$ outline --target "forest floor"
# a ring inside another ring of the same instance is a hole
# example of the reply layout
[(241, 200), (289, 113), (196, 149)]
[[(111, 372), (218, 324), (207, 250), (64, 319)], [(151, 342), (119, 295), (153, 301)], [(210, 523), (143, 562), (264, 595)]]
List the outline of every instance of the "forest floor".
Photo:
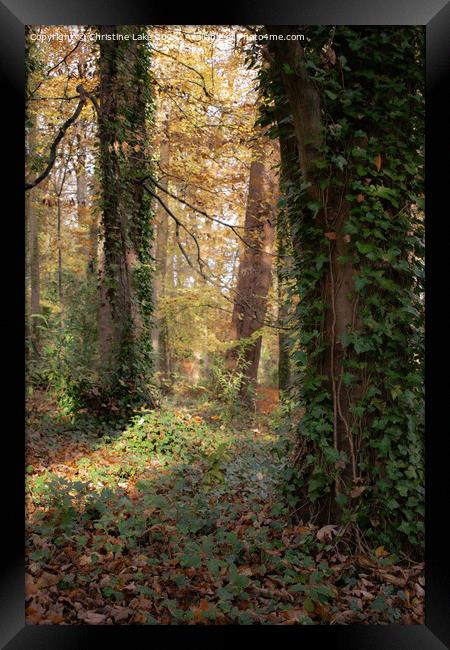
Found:
[(223, 406), (202, 395), (183, 394), (166, 399), (162, 412), (141, 411), (123, 430), (104, 429), (99, 437), (99, 423), (82, 415), (78, 422), (55, 416), (56, 406), (45, 394), (36, 393), (30, 402), (27, 438), (27, 544), (26, 613), (28, 624), (278, 624), (423, 623), (424, 597), (423, 565), (400, 561), (382, 547), (356, 557), (337, 549), (334, 526), (293, 525), (279, 489), (286, 466), (285, 440), (277, 428), (281, 420), (275, 390), (260, 389), (256, 413), (225, 417)]

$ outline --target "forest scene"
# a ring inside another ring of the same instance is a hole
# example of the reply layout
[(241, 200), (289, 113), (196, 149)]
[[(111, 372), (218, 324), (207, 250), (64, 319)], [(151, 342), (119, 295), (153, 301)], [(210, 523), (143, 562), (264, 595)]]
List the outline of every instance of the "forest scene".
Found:
[(26, 27), (25, 217), (26, 455), (26, 622), (35, 625), (295, 625), (423, 624), (424, 608), (424, 27), (312, 26), (36, 25)]

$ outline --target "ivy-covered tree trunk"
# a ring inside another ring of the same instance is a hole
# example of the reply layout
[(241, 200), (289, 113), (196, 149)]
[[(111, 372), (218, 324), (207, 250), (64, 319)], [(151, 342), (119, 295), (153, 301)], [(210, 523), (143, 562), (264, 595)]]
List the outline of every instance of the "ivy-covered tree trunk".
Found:
[[(124, 402), (145, 394), (151, 368), (151, 338), (152, 286), (150, 249), (152, 234), (152, 222), (149, 196), (144, 192), (141, 181), (147, 175), (147, 119), (150, 106), (148, 70), (149, 66), (148, 54), (149, 50), (145, 40), (136, 40), (144, 34), (144, 28), (124, 26), (102, 26), (100, 30), (99, 95), (100, 104), (99, 121), (102, 215), (101, 232), (103, 244), (100, 281), (104, 284), (100, 291), (103, 301), (99, 347), (105, 373), (106, 388)], [(128, 38), (129, 40), (112, 41), (104, 38), (114, 33)]]
[(262, 338), (256, 334), (264, 323), (267, 307), (268, 293), (271, 285), (272, 259), (275, 232), (273, 217), (268, 208), (273, 189), (267, 154), (262, 146), (262, 151), (254, 156), (250, 169), (249, 185), (244, 228), (244, 239), (248, 245), (243, 245), (239, 267), (230, 332), (230, 339), (237, 343), (226, 353), (226, 363), (229, 368), (235, 368), (243, 374), (240, 391), (243, 399), (250, 400), (256, 385)]
[[(357, 524), (356, 529), (368, 540), (394, 547), (417, 544), (423, 530), (421, 414), (422, 410), (421, 331), (423, 320), (420, 298), (422, 273), (422, 225), (419, 218), (423, 193), (423, 32), (421, 28), (377, 28), (320, 27), (303, 29), (311, 40), (304, 47), (300, 41), (271, 41), (268, 50), (270, 65), (261, 75), (262, 87), (275, 106), (275, 116), (266, 115), (266, 124), (278, 119), (281, 107), (288, 105), (291, 134), (280, 130), (281, 145), (286, 147), (288, 135), (295, 136), (299, 159), (291, 167), (292, 184), (298, 189), (289, 210), (299, 305), (297, 366), (302, 378), (299, 393), (306, 411), (298, 429), (301, 452), (293, 474), (299, 515), (308, 520), (312, 515), (319, 524)], [(270, 33), (293, 33), (297, 27), (268, 27)]]
[(284, 328), (286, 328), (289, 320), (289, 309), (284, 278), (283, 267), (284, 257), (286, 253), (286, 248), (282, 228), (279, 228), (279, 221), (277, 224), (277, 252), (279, 256), (277, 260), (277, 281), (278, 315), (278, 321), (280, 328), (278, 335), (278, 385), (280, 393), (286, 393), (290, 385), (291, 379), (290, 357), (289, 350), (289, 338)]
[[(279, 101), (277, 107), (276, 125), (279, 138), (280, 162), (279, 178), (280, 194), (278, 205), (277, 230), (277, 254), (278, 308), (278, 319), (281, 328), (286, 328), (291, 321), (293, 314), (291, 277), (292, 273), (292, 250), (291, 233), (289, 220), (291, 212), (295, 213), (295, 194), (298, 181), (298, 175), (295, 171), (298, 165), (298, 154), (296, 142), (292, 128), (290, 111), (287, 102), (281, 105)], [(292, 342), (287, 330), (280, 328), (278, 336), (279, 343), (278, 382), (280, 393), (286, 395), (292, 381), (291, 354)]]

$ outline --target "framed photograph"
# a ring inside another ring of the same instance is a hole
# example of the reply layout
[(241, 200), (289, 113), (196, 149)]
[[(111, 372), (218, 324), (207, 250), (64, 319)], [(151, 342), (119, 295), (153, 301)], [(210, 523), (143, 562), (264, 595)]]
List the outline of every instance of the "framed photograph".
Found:
[(440, 232), (447, 204), (448, 166), (439, 161), (449, 148), (448, 106), (450, 5), (443, 0), (422, 3), (397, 1), (258, 5), (176, 10), (137, 3), (70, 2), (37, 6), (25, 0), (0, 2), (4, 122), (4, 226), (14, 228), (3, 240), (15, 250), (5, 265), (4, 342), (18, 355), (5, 368), (5, 414), (14, 416), (4, 430), (8, 479), (4, 481), (4, 570), (0, 583), (1, 641), (4, 648), (84, 648), (137, 635), (141, 643), (178, 626), (180, 643), (214, 639), (216, 627), (261, 634), (260, 627), (293, 627), (290, 638), (309, 644), (324, 642), (338, 648), (442, 649), (450, 646), (450, 606), (444, 498), (448, 485), (444, 437), (446, 391), (444, 366), (445, 318), (431, 315), (433, 294), (439, 307), (445, 301), (434, 280), (445, 276), (446, 238)]

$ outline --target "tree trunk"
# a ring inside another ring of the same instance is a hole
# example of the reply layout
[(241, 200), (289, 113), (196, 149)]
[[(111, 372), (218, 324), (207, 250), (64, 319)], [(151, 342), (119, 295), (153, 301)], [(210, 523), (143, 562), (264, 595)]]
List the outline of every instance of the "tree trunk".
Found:
[[(298, 428), (298, 450), (293, 480), (297, 491), (296, 512), (301, 519), (323, 524), (351, 524), (347, 530), (364, 531), (371, 540), (416, 543), (421, 530), (423, 509), (419, 492), (422, 447), (421, 330), (424, 316), (418, 299), (422, 286), (422, 227), (412, 209), (423, 197), (422, 165), (423, 133), (423, 39), (408, 27), (381, 37), (377, 28), (335, 28), (328, 33), (317, 28), (319, 37), (330, 41), (308, 46), (307, 54), (298, 40), (270, 41), (268, 46), (270, 97), (275, 99), (282, 156), (294, 134), (298, 155), (287, 171), (290, 188), (285, 189), (294, 259), (294, 274), (299, 300), (295, 358), (301, 383), (295, 388), (305, 410)], [(269, 34), (292, 33), (294, 27), (267, 27)], [(310, 57), (311, 69), (321, 68), (321, 74), (310, 78), (305, 57)], [(389, 88), (378, 92), (380, 79), (389, 79)], [(385, 106), (402, 106), (401, 110), (389, 112)], [(384, 54), (374, 59), (372, 53), (376, 49)], [(408, 395), (402, 402), (399, 393)]]
[(100, 78), (99, 91), (100, 106), (99, 119), (100, 161), (102, 181), (102, 222), (103, 248), (101, 259), (100, 281), (103, 285), (100, 292), (102, 302), (99, 335), (99, 348), (102, 364), (109, 369), (109, 377), (119, 392), (130, 395), (144, 387), (151, 364), (151, 317), (152, 306), (150, 264), (151, 227), (149, 199), (138, 179), (146, 175), (146, 108), (149, 85), (147, 80), (148, 66), (145, 41), (131, 38), (144, 31), (140, 27), (114, 26), (101, 26), (100, 31), (103, 36), (118, 33), (128, 35), (130, 39), (119, 43), (104, 39), (100, 43), (99, 74)]
[(85, 143), (86, 133), (86, 125), (85, 121), (80, 119), (77, 125), (77, 131), (76, 135), (77, 143), (77, 155), (75, 172), (76, 176), (77, 215), (78, 223), (82, 226), (88, 226), (88, 232), (87, 249), (88, 251), (87, 276), (91, 278), (97, 266), (98, 240), (98, 221), (96, 211), (90, 209), (89, 200), (89, 179), (86, 166), (86, 147)]
[(107, 365), (112, 356), (113, 337), (111, 308), (107, 293), (107, 284), (105, 274), (105, 256), (104, 252), (103, 239), (99, 239), (97, 256), (98, 262), (98, 299), (97, 322), (98, 348), (99, 358), (100, 362), (103, 366)]
[[(320, 184), (321, 172), (315, 163), (322, 158), (323, 130), (319, 92), (309, 77), (306, 67), (304, 51), (299, 41), (272, 42), (270, 46), (278, 73), (284, 87), (293, 121), (293, 127), (298, 153), (298, 161), (302, 179), (308, 182), (307, 199), (322, 205), (315, 216), (305, 217), (325, 233), (331, 230), (329, 244), (327, 269), (316, 288), (317, 298), (326, 304), (322, 335), (322, 340), (325, 346), (321, 361), (322, 375), (326, 377), (325, 385), (333, 399), (333, 445), (336, 452), (344, 452), (348, 460), (341, 472), (339, 481), (344, 485), (351, 486), (356, 478), (356, 466), (352, 435), (348, 425), (351, 419), (351, 403), (348, 391), (341, 390), (338, 378), (342, 377), (344, 352), (342, 336), (346, 334), (353, 321), (356, 295), (353, 278), (357, 274), (348, 256), (348, 240), (344, 230), (349, 208), (343, 200), (338, 208), (339, 198), (330, 190), (325, 208)], [(340, 521), (341, 508), (336, 499), (340, 492), (339, 483), (335, 482), (333, 491), (317, 502), (318, 524)], [(295, 212), (291, 210), (291, 226), (294, 257), (299, 261), (302, 254), (299, 238), (294, 235), (298, 230)], [(292, 155), (292, 144), (288, 143), (286, 138), (281, 137), (281, 156), (287, 161)], [(274, 27), (273, 31), (278, 33), (284, 28)]]
[(240, 392), (243, 399), (250, 400), (256, 385), (262, 338), (255, 335), (264, 323), (266, 313), (268, 294), (271, 282), (272, 258), (275, 231), (272, 216), (267, 210), (270, 203), (270, 193), (273, 189), (265, 147), (262, 147), (262, 154), (255, 154), (250, 167), (249, 188), (246, 208), (244, 237), (249, 246), (244, 245), (241, 254), (230, 332), (230, 339), (238, 344), (227, 350), (226, 361), (228, 367), (238, 369), (243, 375)]
[(84, 140), (84, 124), (82, 119), (77, 124), (77, 132), (76, 136), (77, 142), (77, 155), (76, 178), (77, 213), (78, 222), (81, 224), (85, 224), (88, 211), (88, 182), (86, 168), (86, 152)]
[[(286, 247), (284, 239), (284, 233), (278, 221), (277, 226), (277, 252), (279, 256), (277, 260), (277, 287), (278, 309), (278, 322), (281, 327), (286, 327), (288, 322), (289, 312), (285, 287), (285, 281), (283, 273), (283, 257), (286, 253)], [(288, 336), (284, 330), (280, 329), (278, 335), (278, 385), (280, 393), (286, 393), (290, 385), (291, 379), (291, 374)]]
[(57, 239), (58, 261), (58, 294), (61, 311), (61, 319), (62, 321), (63, 307), (63, 299), (62, 276), (62, 250), (61, 227), (61, 197), (59, 194), (57, 197)]
[[(30, 290), (29, 318), (30, 320), (29, 328), (31, 354), (40, 355), (40, 341), (39, 330), (41, 309), (40, 298), (40, 262), (39, 239), (39, 225), (37, 212), (33, 202), (33, 195), (36, 190), (31, 190), (26, 192), (25, 201), (25, 215), (27, 226), (28, 240), (27, 244), (28, 252), (29, 276)], [(28, 132), (28, 155), (33, 154), (36, 146), (36, 121), (35, 116), (32, 116), (33, 122)]]
[[(277, 275), (278, 303), (279, 307), (278, 318), (281, 327), (286, 327), (293, 310), (288, 303), (287, 288), (287, 260), (288, 252), (292, 254), (292, 246), (288, 243), (292, 235), (289, 220), (294, 207), (289, 200), (291, 185), (294, 181), (291, 170), (293, 166), (298, 166), (298, 152), (296, 140), (293, 136), (292, 129), (288, 122), (289, 114), (289, 108), (285, 103), (277, 107), (277, 119), (279, 134), (280, 156), (280, 169), (279, 178), (280, 192), (283, 202), (282, 207), (279, 208), (277, 222)], [(286, 392), (291, 383), (291, 362), (289, 350), (289, 339), (286, 331), (280, 329), (278, 337), (279, 346), (278, 373), (279, 392)], [(292, 262), (288, 270), (292, 271)]]
[[(166, 292), (167, 263), (169, 230), (168, 216), (163, 206), (158, 202), (155, 215), (156, 231), (156, 244), (155, 249), (156, 267), (154, 279), (154, 299), (156, 307), (159, 311)], [(158, 370), (163, 383), (169, 378), (169, 371), (168, 329), (166, 318), (161, 312), (155, 321), (154, 333), (153, 333), (158, 362)], [(160, 149), (160, 164), (163, 174), (160, 178), (159, 183), (164, 190), (168, 190), (168, 171), (170, 160), (169, 117), (166, 118), (165, 125), (165, 131)], [(164, 191), (160, 190), (161, 198), (165, 203), (169, 200)]]

